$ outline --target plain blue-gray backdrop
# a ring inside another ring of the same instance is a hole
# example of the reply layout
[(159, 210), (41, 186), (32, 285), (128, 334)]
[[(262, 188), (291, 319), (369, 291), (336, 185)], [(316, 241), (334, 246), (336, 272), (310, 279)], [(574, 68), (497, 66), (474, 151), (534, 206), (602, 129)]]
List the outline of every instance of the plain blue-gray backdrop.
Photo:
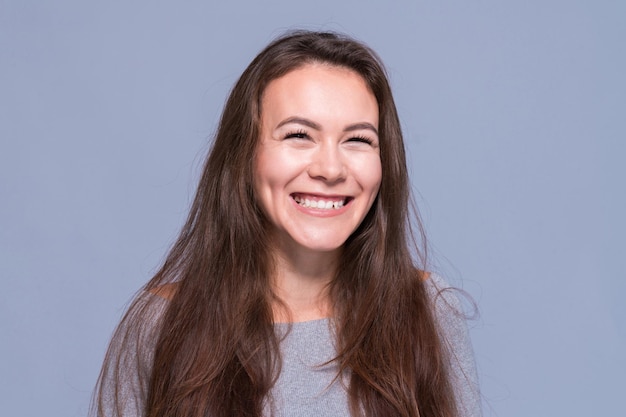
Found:
[(382, 1), (140, 1), (0, 0), (0, 403), (6, 416), (84, 416), (109, 336), (132, 294), (152, 275), (183, 222), (208, 145), (228, 90), (254, 55), (275, 36), (292, 27), (344, 31), (370, 44), (386, 62), (405, 132), (413, 184), (432, 247), (433, 267), (473, 295), (481, 314), (471, 325), (487, 417), (620, 415), (626, 393), (625, 224), (626, 3), (622, 1), (536, 0), (509, 2), (492, 0)]

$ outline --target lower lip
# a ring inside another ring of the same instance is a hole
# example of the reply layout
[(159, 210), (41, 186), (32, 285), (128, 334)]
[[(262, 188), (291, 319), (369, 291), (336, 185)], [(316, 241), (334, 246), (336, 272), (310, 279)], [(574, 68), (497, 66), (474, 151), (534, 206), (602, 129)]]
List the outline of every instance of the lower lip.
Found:
[(308, 215), (319, 217), (332, 217), (340, 215), (346, 212), (349, 208), (354, 200), (352, 198), (340, 208), (334, 209), (321, 209), (309, 207), (305, 207), (300, 205), (291, 197), (291, 201), (297, 210)]

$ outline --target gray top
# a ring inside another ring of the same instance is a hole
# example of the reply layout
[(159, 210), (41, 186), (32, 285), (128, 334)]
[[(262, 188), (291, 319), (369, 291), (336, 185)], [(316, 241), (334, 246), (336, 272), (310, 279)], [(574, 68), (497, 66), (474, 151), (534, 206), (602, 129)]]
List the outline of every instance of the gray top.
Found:
[(436, 318), (438, 322), (442, 338), (448, 350), (450, 361), (450, 374), (456, 397), (460, 416), (467, 417), (482, 417), (481, 399), (474, 355), (466, 321), (466, 317), (461, 304), (455, 293), (439, 275), (431, 274), (430, 279), (426, 281), (426, 287), (429, 294), (435, 301), (436, 311)]
[[(331, 322), (328, 318), (310, 321), (276, 325), (276, 331), (284, 335), (290, 325), (291, 329), (281, 343), (282, 369), (277, 382), (271, 393), (272, 401), (265, 404), (265, 414), (269, 416), (272, 411), (276, 417), (286, 417), (349, 416), (347, 392), (345, 386), (346, 378), (335, 378), (338, 372), (336, 363), (324, 364), (335, 357), (334, 336)], [(473, 353), (467, 329), (465, 316), (462, 311), (460, 303), (453, 291), (446, 290), (447, 284), (438, 276), (433, 274), (426, 282), (429, 295), (435, 299), (436, 315), (444, 342), (449, 351), (451, 375), (461, 417), (481, 417), (480, 397)], [(140, 417), (145, 395), (145, 380), (148, 376), (152, 353), (149, 347), (155, 343), (154, 334), (148, 333), (137, 340), (138, 353), (116, 352), (112, 357), (122, 361), (122, 371), (136, 368), (138, 360), (140, 375), (126, 375), (122, 379), (128, 381), (126, 386), (118, 387), (123, 401), (118, 412), (113, 408), (116, 384), (120, 377), (112, 374), (104, 375), (102, 382), (105, 410), (101, 410), (103, 416)], [(104, 370), (115, 368), (114, 363), (104, 365)], [(168, 304), (164, 299), (156, 308), (163, 308)], [(112, 340), (112, 347), (121, 345), (120, 341)]]
[[(348, 400), (344, 387), (339, 379), (334, 381), (338, 371), (338, 366), (333, 362), (326, 365), (322, 365), (333, 359), (336, 352), (333, 344), (334, 340), (332, 326), (329, 319), (292, 323), (291, 329), (281, 344), (282, 368), (277, 382), (272, 391), (275, 417), (290, 416), (306, 417), (331, 416), (349, 416)], [(283, 335), (288, 328), (289, 324), (277, 324), (277, 331)], [(269, 415), (269, 407), (266, 407), (266, 414)]]
[[(338, 369), (335, 363), (320, 366), (333, 359), (336, 353), (332, 325), (329, 319), (316, 320), (291, 324), (291, 330), (281, 344), (282, 364), (282, 371), (272, 392), (276, 417), (287, 417), (349, 416), (349, 411), (347, 394), (341, 379), (335, 379)], [(441, 277), (433, 274), (426, 282), (429, 295), (435, 299), (436, 315), (444, 342), (449, 351), (451, 375), (461, 417), (477, 417), (482, 415), (480, 397), (473, 352), (467, 329), (465, 315), (462, 311), (460, 302), (452, 290), (445, 290), (449, 287)], [(277, 330), (284, 333), (289, 326), (285, 324), (279, 324)]]

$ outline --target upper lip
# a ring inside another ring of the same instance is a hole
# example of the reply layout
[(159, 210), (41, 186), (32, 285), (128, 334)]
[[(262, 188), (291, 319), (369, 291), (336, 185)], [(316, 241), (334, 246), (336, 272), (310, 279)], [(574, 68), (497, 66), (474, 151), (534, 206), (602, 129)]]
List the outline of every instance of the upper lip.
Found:
[(305, 197), (313, 198), (331, 200), (338, 200), (342, 199), (344, 200), (352, 197), (350, 195), (328, 194), (321, 193), (299, 192), (295, 192), (290, 194), (292, 196), (297, 196), (307, 198)]

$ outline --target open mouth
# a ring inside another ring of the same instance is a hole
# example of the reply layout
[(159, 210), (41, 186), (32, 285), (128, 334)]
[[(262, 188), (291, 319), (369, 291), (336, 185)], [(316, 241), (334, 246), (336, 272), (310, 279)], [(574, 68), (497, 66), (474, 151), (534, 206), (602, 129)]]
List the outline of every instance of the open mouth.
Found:
[(353, 199), (352, 197), (320, 197), (311, 195), (295, 194), (290, 195), (296, 202), (299, 205), (306, 208), (312, 208), (326, 210), (336, 210), (344, 207), (347, 203)]

